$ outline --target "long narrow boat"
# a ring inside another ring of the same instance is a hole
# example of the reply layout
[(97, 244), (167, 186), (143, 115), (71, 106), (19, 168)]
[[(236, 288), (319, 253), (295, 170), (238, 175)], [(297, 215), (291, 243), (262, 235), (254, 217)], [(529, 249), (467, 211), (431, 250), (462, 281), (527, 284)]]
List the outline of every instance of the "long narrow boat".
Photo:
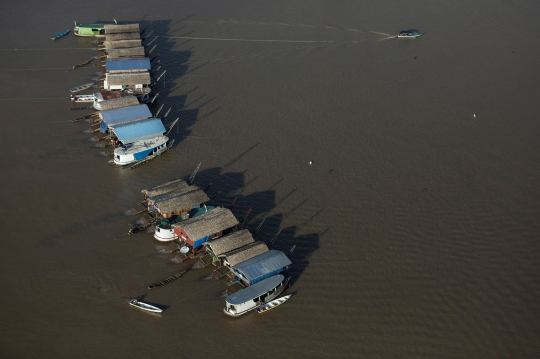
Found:
[(254, 310), (258, 313), (263, 313), (276, 307), (282, 304), (289, 299), (292, 295), (293, 294), (290, 294), (273, 300), (266, 303), (260, 307)]
[(53, 40), (55, 40), (68, 34), (71, 30), (66, 30), (62, 32), (55, 35), (50, 38)]
[(133, 299), (128, 303), (131, 305), (139, 308), (140, 309), (148, 311), (157, 313), (161, 313), (163, 310), (159, 308), (143, 302), (137, 300), (137, 299)]
[(177, 273), (163, 280), (153, 284), (149, 286), (148, 287), (149, 290), (155, 289), (170, 283), (181, 277), (181, 276), (187, 272), (187, 270), (184, 270), (184, 271)]
[(70, 91), (72, 93), (76, 93), (87, 89), (93, 86), (95, 84), (93, 83), (89, 83), (82, 85), (71, 88)]
[(81, 102), (94, 102), (95, 99), (95, 95), (93, 94), (87, 94), (83, 95), (71, 95), (70, 97), (72, 102), (80, 103)]

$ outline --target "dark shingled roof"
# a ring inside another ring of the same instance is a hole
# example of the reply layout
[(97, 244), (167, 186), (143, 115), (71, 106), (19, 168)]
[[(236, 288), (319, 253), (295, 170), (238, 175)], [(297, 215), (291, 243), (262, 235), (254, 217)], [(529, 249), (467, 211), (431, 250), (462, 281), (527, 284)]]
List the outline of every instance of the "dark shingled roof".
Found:
[(157, 208), (160, 213), (165, 214), (173, 212), (185, 208), (189, 208), (196, 205), (207, 202), (210, 200), (203, 190), (196, 186), (190, 186), (186, 192), (170, 198), (166, 198), (152, 204)]
[(104, 27), (105, 31), (105, 35), (106, 34), (127, 33), (134, 32), (140, 33), (140, 28), (138, 23), (133, 23), (135, 24), (124, 24), (120, 25), (116, 24), (106, 24)]
[(150, 84), (151, 80), (148, 71), (143, 73), (133, 73), (111, 74), (107, 74), (107, 80), (108, 86), (122, 85), (126, 85)]
[(219, 256), (225, 253), (247, 245), (253, 243), (254, 241), (252, 234), (246, 229), (243, 229), (225, 236), (217, 239), (211, 242), (207, 242), (206, 245), (212, 252), (214, 255)]
[(144, 47), (140, 46), (142, 47), (124, 48), (112, 48), (108, 50), (108, 53), (107, 58), (112, 59), (116, 58), (129, 57), (144, 57), (145, 55), (144, 51)]
[(227, 253), (224, 255), (225, 259), (229, 264), (229, 266), (234, 266), (249, 259), (269, 251), (268, 246), (264, 243), (259, 241), (243, 247)]
[(189, 238), (196, 240), (232, 227), (239, 223), (238, 222), (230, 210), (222, 207), (218, 207), (214, 209), (182, 222), (179, 223), (175, 226), (183, 228)]
[(134, 33), (125, 33), (111, 34), (105, 35), (105, 41), (109, 41), (128, 40), (141, 40), (140, 33), (136, 32), (132, 32)]
[(151, 198), (156, 196), (169, 192), (184, 188), (189, 186), (185, 180), (181, 179), (177, 179), (146, 189), (144, 189), (140, 192)]

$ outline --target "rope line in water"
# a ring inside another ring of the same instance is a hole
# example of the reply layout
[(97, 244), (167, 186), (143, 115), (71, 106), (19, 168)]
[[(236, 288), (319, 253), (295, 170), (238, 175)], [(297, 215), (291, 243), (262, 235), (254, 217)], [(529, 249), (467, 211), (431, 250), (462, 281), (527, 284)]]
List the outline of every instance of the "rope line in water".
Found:
[(174, 305), (179, 303), (187, 299), (208, 289), (216, 285), (221, 283), (221, 281), (218, 281), (218, 282), (211, 285), (197, 292), (193, 293), (193, 294), (182, 299), (172, 304)]
[[(196, 37), (174, 36), (161, 36), (167, 38), (177, 38), (181, 39), (200, 40), (226, 41), (235, 41), (258, 42), (274, 42), (295, 43), (334, 43), (337, 41), (314, 40), (288, 40), (266, 39), (252, 39), (230, 38), (202, 38)], [(358, 42), (356, 41), (349, 41), (352, 42)]]
[(63, 99), (67, 99), (70, 97), (65, 97), (64, 95), (64, 97), (46, 98), (0, 98), (0, 101), (7, 101), (24, 100), (46, 100)]
[(0, 71), (33, 71), (50, 70), (72, 70), (72, 68), (37, 68), (35, 69), (0, 69)]
[(83, 48), (77, 47), (79, 48), (32, 48), (12, 49), (0, 49), (0, 51), (39, 51), (58, 50), (96, 50), (96, 48)]

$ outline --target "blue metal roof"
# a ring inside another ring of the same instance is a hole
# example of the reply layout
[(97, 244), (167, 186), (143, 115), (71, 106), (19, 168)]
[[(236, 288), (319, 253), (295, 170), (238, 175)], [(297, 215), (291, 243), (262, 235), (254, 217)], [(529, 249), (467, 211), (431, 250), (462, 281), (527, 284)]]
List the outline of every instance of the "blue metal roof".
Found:
[(122, 141), (124, 144), (147, 139), (159, 136), (163, 134), (166, 130), (161, 120), (157, 118), (151, 118), (139, 121), (117, 126), (114, 127), (114, 132), (120, 141)]
[(237, 305), (241, 304), (258, 297), (266, 293), (270, 290), (276, 288), (284, 280), (284, 276), (280, 274), (270, 277), (241, 290), (226, 297), (226, 302), (233, 305)]
[(145, 104), (142, 104), (133, 106), (104, 111), (101, 111), (100, 115), (102, 119), (101, 128), (104, 133), (103, 128), (112, 127), (118, 125), (150, 118), (152, 115), (147, 105)]
[(136, 58), (131, 59), (106, 59), (106, 70), (109, 71), (132, 70), (151, 70), (150, 59), (148, 58)]
[(251, 284), (255, 280), (275, 271), (286, 267), (293, 263), (289, 259), (283, 252), (275, 250), (271, 250), (269, 251), (249, 259), (234, 266), (231, 267), (245, 276)]

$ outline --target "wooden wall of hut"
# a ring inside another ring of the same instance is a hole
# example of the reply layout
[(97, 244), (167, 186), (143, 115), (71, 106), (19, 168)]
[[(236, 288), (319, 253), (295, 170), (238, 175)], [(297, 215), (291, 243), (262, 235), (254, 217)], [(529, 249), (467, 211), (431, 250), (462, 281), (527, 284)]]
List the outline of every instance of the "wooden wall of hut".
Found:
[(186, 207), (174, 211), (172, 212), (162, 213), (158, 211), (162, 217), (167, 218), (167, 219), (172, 217), (176, 215), (179, 215), (185, 212), (189, 212), (191, 209), (191, 207)]

